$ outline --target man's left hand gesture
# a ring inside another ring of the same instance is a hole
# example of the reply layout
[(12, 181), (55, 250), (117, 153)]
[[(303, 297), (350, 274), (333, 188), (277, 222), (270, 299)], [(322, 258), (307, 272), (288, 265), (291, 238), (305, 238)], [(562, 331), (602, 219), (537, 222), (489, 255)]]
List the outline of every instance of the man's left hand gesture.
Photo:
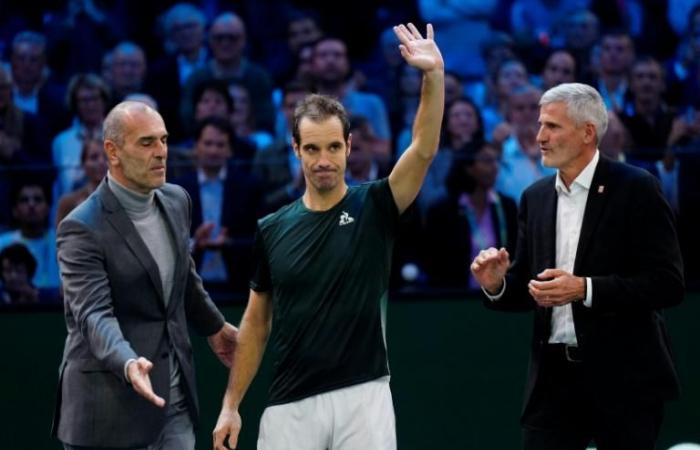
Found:
[(563, 270), (557, 269), (547, 269), (538, 274), (538, 279), (529, 281), (528, 288), (530, 294), (539, 306), (546, 307), (561, 306), (571, 302), (585, 299), (586, 293), (586, 278), (575, 276)]
[(228, 368), (230, 368), (233, 362), (234, 349), (236, 348), (238, 329), (229, 323), (227, 321), (222, 328), (216, 333), (208, 337), (209, 344), (215, 354), (222, 363)]
[(408, 64), (419, 69), (424, 72), (428, 72), (434, 70), (444, 70), (444, 63), (441, 54), (433, 38), (434, 34), (431, 23), (427, 25), (426, 34), (426, 38), (423, 38), (421, 34), (413, 24), (409, 23), (408, 25), (397, 25), (393, 29), (400, 42), (399, 48), (402, 55)]

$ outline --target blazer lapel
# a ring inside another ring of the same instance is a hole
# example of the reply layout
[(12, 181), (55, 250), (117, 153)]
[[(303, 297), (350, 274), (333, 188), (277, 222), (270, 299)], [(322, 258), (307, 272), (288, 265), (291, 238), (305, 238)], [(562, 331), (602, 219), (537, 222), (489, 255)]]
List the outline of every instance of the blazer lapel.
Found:
[(98, 189), (104, 208), (108, 212), (107, 219), (112, 225), (120, 236), (124, 239), (131, 250), (147, 272), (161, 300), (161, 304), (164, 305), (162, 283), (157, 265), (146, 245), (141, 238), (136, 229), (121, 205), (108, 186), (106, 180), (101, 183)]
[(599, 223), (599, 218), (607, 202), (610, 190), (608, 174), (609, 162), (601, 155), (593, 177), (589, 191), (580, 232), (574, 267), (574, 274), (579, 273), (581, 262), (589, 248), (592, 241), (592, 237), (595, 230)]
[(552, 178), (545, 188), (542, 196), (541, 213), (538, 217), (543, 221), (538, 225), (536, 232), (540, 234), (536, 242), (540, 242), (542, 246), (540, 250), (541, 252), (536, 262), (538, 272), (548, 268), (554, 268), (556, 263), (556, 225), (557, 203), (557, 194), (554, 185), (555, 179)]

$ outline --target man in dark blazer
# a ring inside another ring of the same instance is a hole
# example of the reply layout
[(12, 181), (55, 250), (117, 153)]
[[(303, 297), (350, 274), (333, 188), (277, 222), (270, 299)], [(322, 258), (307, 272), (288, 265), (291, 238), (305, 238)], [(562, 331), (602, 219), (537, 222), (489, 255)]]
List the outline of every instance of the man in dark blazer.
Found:
[(247, 292), (250, 273), (250, 257), (257, 220), (261, 216), (262, 193), (260, 185), (246, 170), (231, 161), (237, 156), (237, 143), (235, 133), (226, 118), (210, 117), (198, 122), (195, 131), (195, 169), (174, 180), (188, 192), (192, 201), (192, 222), (191, 226), (192, 246), (191, 250), (200, 275), (208, 288), (222, 288), (227, 291)]
[(110, 112), (104, 122), (105, 148), (109, 163), (108, 177), (90, 197), (61, 222), (56, 236), (65, 300), (65, 316), (68, 333), (59, 372), (59, 386), (53, 430), (66, 449), (103, 448), (194, 449), (193, 423), (197, 421), (198, 407), (192, 350), (187, 326), (208, 337), (211, 347), (223, 363), (229, 366), (238, 331), (225, 321), (204, 290), (188, 252), (191, 202), (182, 188), (165, 183), (167, 132), (161, 116), (143, 103), (123, 102)]
[(525, 191), (520, 205), (518, 242), (512, 267), (506, 250), (491, 248), (481, 251), (470, 267), (489, 298), (485, 302), (489, 308), (514, 311), (535, 310), (531, 358), (521, 421), (525, 449), (584, 450), (592, 439), (600, 450), (654, 450), (663, 414), (663, 402), (679, 395), (679, 382), (673, 363), (662, 309), (680, 303), (684, 295), (682, 264), (672, 212), (664, 199), (657, 182), (648, 172), (603, 158), (596, 147), (607, 126), (607, 115), (600, 96), (592, 87), (580, 84), (564, 84), (548, 90), (540, 100), (540, 129), (537, 137), (545, 166), (558, 168), (557, 175), (536, 182)]

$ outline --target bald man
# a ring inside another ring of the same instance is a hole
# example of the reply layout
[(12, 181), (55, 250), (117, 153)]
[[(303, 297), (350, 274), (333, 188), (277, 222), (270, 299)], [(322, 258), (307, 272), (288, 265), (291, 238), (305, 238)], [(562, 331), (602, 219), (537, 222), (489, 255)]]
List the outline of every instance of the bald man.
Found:
[(168, 132), (160, 115), (143, 102), (120, 102), (104, 120), (104, 146), (109, 166), (108, 176), (92, 194), (60, 223), (57, 234), (58, 255), (64, 292), (67, 337), (60, 369), (59, 388), (53, 432), (68, 450), (109, 448), (194, 450), (194, 428), (198, 413), (194, 367), (188, 326), (208, 338), (213, 351), (229, 367), (238, 330), (226, 322), (203, 288), (188, 252), (191, 201), (183, 188), (165, 183)]

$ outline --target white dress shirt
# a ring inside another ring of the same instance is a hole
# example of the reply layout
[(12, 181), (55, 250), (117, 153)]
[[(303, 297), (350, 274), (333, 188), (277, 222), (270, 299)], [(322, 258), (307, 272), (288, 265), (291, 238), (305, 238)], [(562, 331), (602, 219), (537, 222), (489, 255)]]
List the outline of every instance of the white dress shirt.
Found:
[[(558, 171), (555, 179), (555, 188), (557, 192), (556, 240), (555, 268), (573, 273), (574, 266), (585, 209), (594, 174), (600, 157), (597, 149), (593, 158), (572, 183), (569, 188), (566, 187)], [(553, 307), (550, 337), (548, 343), (562, 343), (570, 345), (577, 345), (571, 302), (565, 305)], [(586, 281), (586, 297), (583, 302), (586, 307), (592, 307), (592, 280), (587, 276)], [(496, 301), (501, 298), (506, 288), (505, 281), (499, 294), (491, 295), (484, 290), (489, 299)]]
[[(573, 272), (584, 213), (595, 169), (599, 160), (599, 154), (597, 150), (594, 157), (572, 183), (568, 189), (557, 172), (555, 187), (557, 194), (556, 243), (555, 268), (571, 273)], [(571, 303), (561, 306), (554, 306), (552, 314), (552, 323), (549, 343), (563, 343), (573, 345), (577, 344)], [(584, 304), (590, 308), (592, 301), (592, 288), (590, 278), (586, 278), (587, 288)]]

